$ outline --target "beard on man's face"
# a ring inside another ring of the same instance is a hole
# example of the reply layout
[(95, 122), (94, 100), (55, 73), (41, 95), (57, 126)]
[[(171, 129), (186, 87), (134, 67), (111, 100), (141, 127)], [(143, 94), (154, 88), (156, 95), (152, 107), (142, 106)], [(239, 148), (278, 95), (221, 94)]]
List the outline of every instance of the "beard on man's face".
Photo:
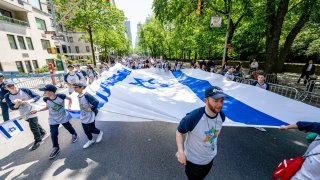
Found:
[(209, 101), (208, 106), (208, 107), (212, 112), (216, 114), (220, 112), (221, 110), (221, 108), (217, 109), (219, 108), (214, 108), (210, 103)]

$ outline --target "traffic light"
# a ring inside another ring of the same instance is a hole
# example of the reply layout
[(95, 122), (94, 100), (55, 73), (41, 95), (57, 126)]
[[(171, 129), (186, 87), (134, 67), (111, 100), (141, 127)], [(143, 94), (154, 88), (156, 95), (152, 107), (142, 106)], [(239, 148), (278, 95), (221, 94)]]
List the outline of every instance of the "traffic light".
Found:
[(111, 5), (110, 0), (105, 0), (106, 7), (107, 5), (109, 7)]
[(198, 17), (199, 15), (200, 17), (201, 12), (203, 8), (204, 1), (202, 0), (198, 0), (197, 9), (197, 13), (196, 11)]

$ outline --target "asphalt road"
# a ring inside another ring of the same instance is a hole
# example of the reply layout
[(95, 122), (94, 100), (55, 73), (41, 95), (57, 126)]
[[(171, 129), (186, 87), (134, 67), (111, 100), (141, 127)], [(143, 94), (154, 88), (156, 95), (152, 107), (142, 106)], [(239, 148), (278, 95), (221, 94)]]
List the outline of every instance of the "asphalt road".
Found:
[[(9, 140), (0, 139), (0, 179), (28, 179), (32, 180), (39, 179), (92, 179), (115, 180), (122, 179), (165, 180), (186, 179), (184, 172), (184, 167), (178, 163), (175, 157), (176, 148), (175, 141), (175, 132), (177, 124), (162, 122), (141, 122), (137, 123), (123, 122), (96, 122), (97, 126), (105, 133), (102, 142), (84, 150), (81, 148), (87, 140), (83, 132), (80, 122), (72, 119), (72, 123), (76, 129), (79, 135), (79, 141), (73, 144), (71, 142), (71, 136), (62, 126), (60, 129), (59, 139), (61, 151), (55, 160), (49, 160), (48, 157), (52, 149), (50, 136), (47, 136), (42, 145), (36, 151), (29, 151), (28, 148), (33, 144), (32, 136), (27, 124), (23, 122), (26, 131), (15, 136)], [(219, 137), (218, 150), (218, 154), (214, 162), (214, 166), (206, 179), (224, 180), (243, 179), (249, 180), (252, 179), (256, 180), (271, 179), (271, 175), (275, 167), (282, 159), (291, 157), (302, 154), (306, 149), (307, 145), (304, 139), (306, 134), (293, 130), (285, 132), (274, 129), (267, 129), (267, 132), (261, 132), (254, 128), (224, 127)], [(42, 112), (39, 115), (42, 124), (48, 131), (47, 112)]]

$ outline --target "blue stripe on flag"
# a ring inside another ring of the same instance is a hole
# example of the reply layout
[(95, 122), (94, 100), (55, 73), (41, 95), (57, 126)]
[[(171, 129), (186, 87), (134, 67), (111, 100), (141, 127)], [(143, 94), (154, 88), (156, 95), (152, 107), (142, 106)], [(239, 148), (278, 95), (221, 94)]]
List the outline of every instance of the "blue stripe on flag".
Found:
[(0, 130), (7, 138), (11, 138), (12, 136), (1, 126), (0, 125)]
[(67, 111), (71, 116), (73, 119), (79, 119), (80, 121), (80, 111), (72, 110), (67, 110)]
[(24, 130), (18, 121), (19, 120), (15, 120), (12, 122), (14, 122), (17, 127), (18, 127), (20, 131), (24, 131)]
[[(228, 118), (236, 122), (243, 123), (250, 125), (260, 125), (273, 126), (288, 125), (288, 124), (280, 120), (262, 112), (226, 94), (225, 95), (224, 105), (222, 109)], [(206, 89), (212, 85), (207, 81), (194, 78), (188, 76), (181, 71), (176, 71), (172, 73), (179, 82), (184, 85), (189, 87), (201, 100), (204, 100), (204, 93)]]

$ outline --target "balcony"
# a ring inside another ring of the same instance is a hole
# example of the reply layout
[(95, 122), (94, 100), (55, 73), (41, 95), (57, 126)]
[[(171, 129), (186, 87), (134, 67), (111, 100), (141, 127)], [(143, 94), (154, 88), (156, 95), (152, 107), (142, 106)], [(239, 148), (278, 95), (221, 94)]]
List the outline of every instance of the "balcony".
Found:
[(29, 11), (27, 7), (26, 5), (25, 7), (25, 3), (28, 1), (18, 0), (1, 0), (0, 3), (0, 7), (1, 7), (8, 10), (15, 11)]
[(0, 16), (0, 22), (5, 22), (10, 23), (21, 26), (29, 27), (29, 23), (27, 22), (12, 18), (11, 18), (4, 16)]

